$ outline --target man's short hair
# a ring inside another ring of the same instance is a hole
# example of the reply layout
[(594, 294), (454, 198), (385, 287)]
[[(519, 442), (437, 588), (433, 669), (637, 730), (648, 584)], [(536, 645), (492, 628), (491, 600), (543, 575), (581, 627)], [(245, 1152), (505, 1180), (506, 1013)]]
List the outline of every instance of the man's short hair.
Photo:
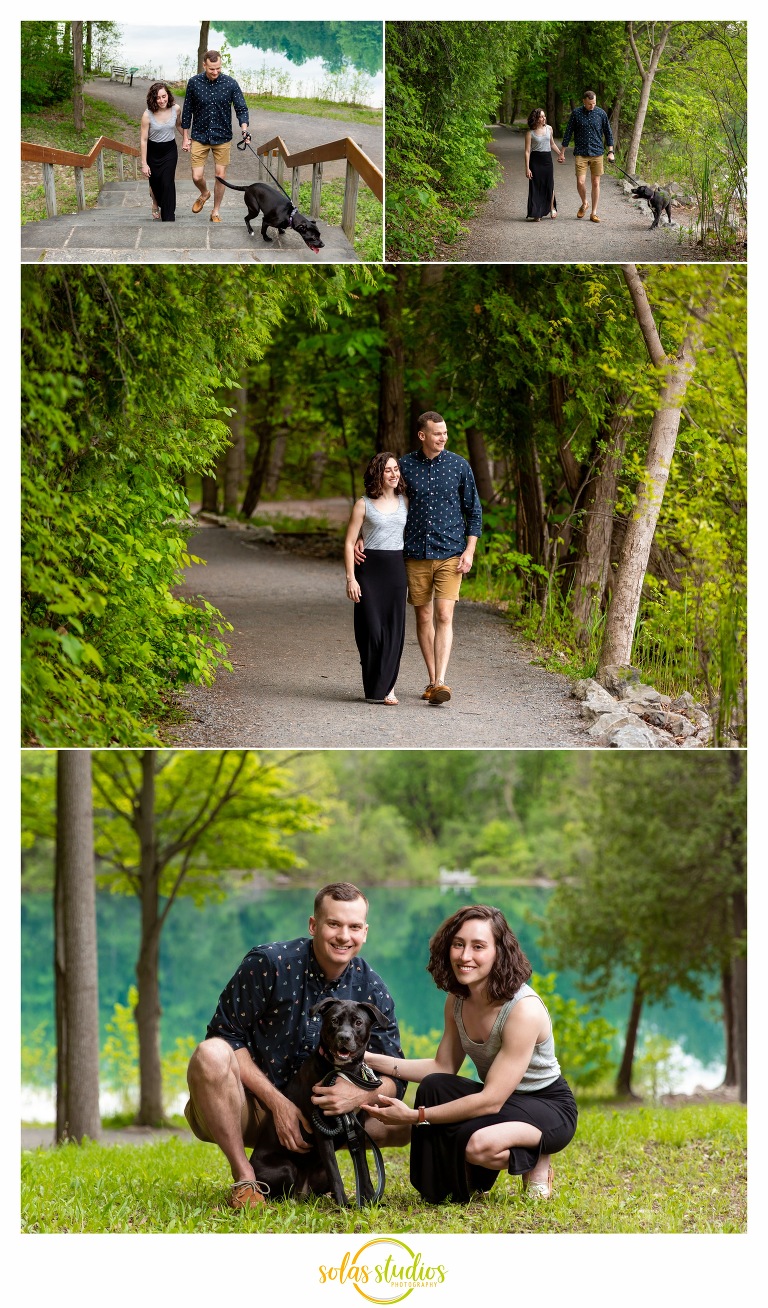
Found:
[(349, 882), (329, 883), (318, 891), (315, 898), (313, 916), (318, 917), (321, 913), (324, 899), (329, 898), (341, 902), (353, 902), (358, 899), (362, 899), (365, 903), (367, 911), (369, 905), (367, 897), (353, 884)]
[(214, 49), (206, 51), (204, 55), (204, 62), (214, 63), (220, 61), (221, 55), (219, 51)]
[(585, 90), (583, 93), (582, 98), (586, 98), (597, 99), (595, 92), (591, 90)]
[(417, 432), (425, 431), (427, 423), (440, 423), (444, 421), (443, 415), (435, 411), (427, 411), (418, 417), (417, 422)]

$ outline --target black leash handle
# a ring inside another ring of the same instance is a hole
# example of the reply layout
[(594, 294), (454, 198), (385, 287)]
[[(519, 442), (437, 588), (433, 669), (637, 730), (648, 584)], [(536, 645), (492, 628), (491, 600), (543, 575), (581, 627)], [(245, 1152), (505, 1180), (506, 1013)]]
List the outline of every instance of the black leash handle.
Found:
[(250, 143), (251, 139), (250, 134), (245, 134), (241, 141), (236, 143), (236, 148), (242, 151), (248, 148), (266, 170), (281, 191), (293, 207), (293, 201), (274, 175), (266, 163), (263, 157), (259, 156), (253, 149)]

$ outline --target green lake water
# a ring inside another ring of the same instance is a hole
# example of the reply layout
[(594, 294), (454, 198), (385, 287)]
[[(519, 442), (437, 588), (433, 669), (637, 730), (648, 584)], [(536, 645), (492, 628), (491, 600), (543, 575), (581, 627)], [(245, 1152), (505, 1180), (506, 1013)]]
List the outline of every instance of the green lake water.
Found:
[[(177, 1036), (203, 1037), (220, 992), (251, 946), (307, 934), (307, 920), (312, 908), (312, 892), (299, 889), (280, 889), (239, 896), (197, 908), (188, 900), (177, 901), (169, 915), (160, 946), (163, 1047), (172, 1047)], [(364, 956), (385, 980), (395, 1000), (399, 1020), (422, 1034), (441, 1028), (444, 999), (426, 971), (429, 938), (443, 919), (468, 901), (466, 894), (442, 893), (438, 887), (374, 889), (370, 892), (369, 931)], [(98, 898), (99, 991), (102, 1034), (116, 1002), (124, 1003), (133, 980), (139, 934), (139, 905), (135, 899), (100, 894)], [(53, 1039), (52, 906), (47, 895), (22, 898), (22, 1031), (27, 1034), (45, 1021)], [(654, 1005), (645, 1010), (642, 1030), (654, 1030), (679, 1044), (684, 1052), (706, 1068), (724, 1063), (723, 1031), (717, 994), (717, 979), (712, 977), (712, 999), (698, 1002), (673, 990), (668, 1006)], [(530, 888), (474, 886), (472, 900), (496, 904), (505, 914), (536, 971), (549, 971), (537, 945), (538, 931), (531, 918), (544, 912), (548, 891)], [(629, 993), (605, 1002), (583, 999), (575, 969), (558, 974), (558, 993), (589, 1003), (593, 1015), (603, 1015), (623, 1032), (629, 1008)]]

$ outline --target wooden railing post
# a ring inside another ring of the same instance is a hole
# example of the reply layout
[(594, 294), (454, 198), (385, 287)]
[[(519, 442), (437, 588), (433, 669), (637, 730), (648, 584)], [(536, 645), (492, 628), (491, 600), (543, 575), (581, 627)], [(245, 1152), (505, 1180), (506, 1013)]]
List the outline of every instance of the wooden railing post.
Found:
[(85, 186), (85, 176), (83, 167), (74, 167), (75, 186), (77, 207), (78, 211), (82, 211), (86, 209)]
[(43, 171), (43, 179), (47, 217), (56, 217), (57, 211), (54, 165), (45, 163), (42, 165)]
[(285, 162), (282, 153), (279, 151), (275, 151), (277, 158), (277, 178), (280, 185), (284, 185)]
[(124, 156), (122, 152), (117, 152), (117, 166), (118, 180), (123, 181), (124, 179)]
[(310, 209), (310, 215), (313, 219), (319, 217), (323, 169), (323, 164), (321, 162), (312, 164), (312, 179)]
[(99, 189), (103, 188), (105, 181), (104, 154), (100, 152), (96, 161)]
[(359, 174), (349, 161), (347, 161), (344, 195), (341, 222), (342, 229), (350, 242), (354, 244), (354, 237), (359, 184)]
[(291, 198), (293, 206), (298, 208), (299, 196), (299, 188), (300, 184), (299, 171), (298, 167), (292, 168), (291, 193)]

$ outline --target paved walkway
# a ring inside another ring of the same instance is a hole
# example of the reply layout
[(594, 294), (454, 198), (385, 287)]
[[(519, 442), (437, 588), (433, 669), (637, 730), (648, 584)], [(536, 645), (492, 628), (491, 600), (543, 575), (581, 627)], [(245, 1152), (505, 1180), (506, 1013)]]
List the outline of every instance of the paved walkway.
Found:
[(190, 544), (191, 552), (207, 560), (207, 566), (189, 569), (184, 593), (202, 596), (222, 611), (235, 630), (227, 636), (234, 672), (221, 671), (212, 687), (189, 687), (182, 704), (191, 719), (185, 726), (167, 731), (168, 743), (184, 747), (330, 748), (547, 748), (588, 746), (590, 742), (567, 678), (532, 664), (534, 649), (514, 634), (503, 615), (486, 605), (460, 600), (455, 613), (455, 639), (448, 679), (455, 695), (446, 706), (430, 706), (419, 698), (427, 680), (416, 638), (413, 611), (408, 610), (405, 647), (397, 689), (400, 705), (393, 708), (365, 703), (353, 630), (352, 606), (345, 596), (343, 563), (278, 552), (275, 547), (253, 542), (241, 531), (212, 527), (199, 529)]
[(572, 147), (567, 148), (565, 165), (559, 165), (553, 153), (558, 219), (526, 222), (528, 181), (525, 175), (524, 132), (497, 125), (491, 128), (492, 142), (488, 148), (502, 163), (503, 173), (499, 186), (493, 190), (469, 224), (469, 232), (461, 241), (446, 249), (442, 257), (447, 261), (474, 262), (572, 263), (686, 261), (696, 257), (687, 245), (680, 244), (680, 226), (666, 227), (650, 231), (651, 217), (646, 204), (625, 196), (621, 178), (607, 171), (601, 182), (600, 225), (576, 217), (580, 202), (576, 186)]

